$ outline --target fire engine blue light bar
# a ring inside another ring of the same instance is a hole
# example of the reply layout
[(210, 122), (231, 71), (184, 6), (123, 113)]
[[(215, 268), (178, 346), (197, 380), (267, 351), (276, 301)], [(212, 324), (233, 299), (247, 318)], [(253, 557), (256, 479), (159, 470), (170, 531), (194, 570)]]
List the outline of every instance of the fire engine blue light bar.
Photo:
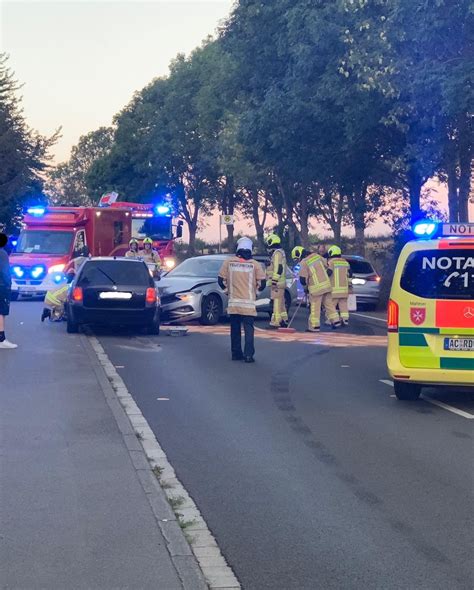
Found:
[(155, 210), (156, 214), (161, 215), (165, 215), (169, 213), (170, 211), (170, 207), (166, 205), (159, 205), (155, 207)]
[(37, 217), (44, 215), (46, 210), (45, 207), (36, 206), (34, 207), (30, 207), (27, 209), (27, 213), (30, 215), (35, 216), (39, 216)]

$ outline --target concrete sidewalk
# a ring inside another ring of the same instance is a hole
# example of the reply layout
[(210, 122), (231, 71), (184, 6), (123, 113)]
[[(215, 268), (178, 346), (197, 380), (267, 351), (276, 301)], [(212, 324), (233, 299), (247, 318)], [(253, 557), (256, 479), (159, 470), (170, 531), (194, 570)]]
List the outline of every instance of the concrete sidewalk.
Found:
[(151, 471), (142, 449), (85, 336), (67, 335), (64, 324), (39, 323), (41, 304), (25, 302), (14, 303), (7, 327), (8, 337), (20, 345), (17, 350), (0, 352), (0, 589), (116, 589), (195, 590), (208, 588), (177, 523), (171, 510)]

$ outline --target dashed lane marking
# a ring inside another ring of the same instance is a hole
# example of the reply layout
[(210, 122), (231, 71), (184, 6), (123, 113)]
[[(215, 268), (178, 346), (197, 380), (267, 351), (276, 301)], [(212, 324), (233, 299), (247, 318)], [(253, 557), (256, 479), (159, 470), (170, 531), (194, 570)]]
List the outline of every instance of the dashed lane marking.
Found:
[[(474, 415), (445, 403), (435, 399), (429, 396), (422, 394), (420, 397), (425, 401), (443, 409), (467, 419), (474, 419)], [(384, 380), (378, 380), (383, 383), (392, 387), (394, 386), (393, 381), (389, 380)], [(397, 397), (395, 396), (389, 396), (392, 397)]]

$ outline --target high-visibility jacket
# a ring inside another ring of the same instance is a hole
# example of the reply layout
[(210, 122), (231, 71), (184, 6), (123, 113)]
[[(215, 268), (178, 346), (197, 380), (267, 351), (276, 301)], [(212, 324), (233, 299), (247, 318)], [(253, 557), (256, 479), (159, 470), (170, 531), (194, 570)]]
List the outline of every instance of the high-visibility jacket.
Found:
[(155, 264), (157, 270), (161, 270), (161, 259), (157, 251), (153, 249), (149, 250), (143, 250), (141, 251), (140, 256), (146, 264)]
[(46, 307), (57, 308), (63, 308), (64, 304), (66, 300), (69, 285), (66, 284), (56, 288), (47, 291), (44, 302)]
[(283, 249), (276, 249), (273, 253), (271, 259), (270, 264), (267, 268), (267, 285), (269, 286), (274, 282), (279, 287), (286, 287), (286, 276), (287, 268), (286, 257), (285, 253)]
[(305, 279), (307, 284), (309, 293), (316, 296), (331, 292), (331, 283), (322, 257), (318, 254), (311, 254), (301, 261), (300, 266), (299, 276)]
[(332, 292), (332, 298), (347, 298), (349, 294), (349, 280), (350, 268), (349, 264), (345, 259), (338, 257), (334, 258), (330, 258), (328, 262), (328, 266), (332, 273), (330, 277)]
[(251, 316), (257, 316), (256, 306), (257, 290), (258, 286), (265, 278), (264, 271), (260, 263), (253, 259), (247, 260), (234, 256), (225, 260), (219, 272), (219, 276), (224, 282), (228, 292), (228, 313)]
[(137, 249), (137, 251), (129, 249), (125, 254), (125, 257), (130, 258), (142, 259), (141, 258), (141, 254)]

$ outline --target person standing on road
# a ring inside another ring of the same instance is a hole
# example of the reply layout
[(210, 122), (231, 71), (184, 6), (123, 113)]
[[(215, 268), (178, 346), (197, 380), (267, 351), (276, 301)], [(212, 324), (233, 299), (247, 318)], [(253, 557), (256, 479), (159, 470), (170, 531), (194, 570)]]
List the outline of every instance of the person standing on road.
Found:
[(318, 254), (309, 252), (301, 246), (297, 246), (291, 251), (292, 259), (300, 264), (299, 279), (307, 294), (309, 294), (310, 308), (310, 312), (307, 331), (312, 332), (320, 332), (321, 305), (324, 305), (327, 318), (330, 322), (333, 329), (340, 326), (339, 316), (331, 296), (331, 285), (330, 281), (323, 258)]
[[(238, 240), (236, 255), (225, 260), (219, 272), (218, 281), (220, 288), (228, 292), (228, 312), (230, 316), (231, 332), (231, 343), (232, 361), (243, 360), (247, 363), (253, 363), (255, 351), (254, 344), (254, 319), (257, 314), (256, 307), (257, 290), (263, 291), (266, 285), (265, 274), (261, 265), (252, 258), (253, 243), (249, 238), (245, 237)], [(242, 353), (242, 327), (243, 325), (245, 340), (244, 350)]]
[(273, 309), (270, 326), (274, 328), (284, 327), (288, 327), (288, 316), (286, 308), (285, 299), (286, 276), (287, 272), (286, 256), (284, 251), (281, 247), (281, 240), (279, 236), (275, 234), (271, 234), (266, 241), (267, 246), (272, 254), (270, 264), (267, 269), (267, 285), (271, 290), (271, 299), (273, 303)]
[(339, 246), (334, 245), (329, 247), (328, 252), (328, 274), (330, 278), (332, 291), (332, 298), (336, 308), (338, 308), (340, 318), (343, 325), (347, 326), (349, 322), (348, 300), (349, 294), (349, 279), (351, 275), (349, 263), (342, 257), (342, 252)]
[(141, 253), (141, 257), (145, 263), (153, 268), (153, 276), (159, 277), (161, 270), (161, 260), (160, 256), (157, 251), (153, 247), (153, 240), (148, 237), (143, 240), (143, 250)]
[(129, 242), (129, 250), (125, 253), (125, 257), (130, 258), (137, 258), (137, 259), (141, 258), (141, 255), (139, 251), (139, 243), (137, 239), (136, 238), (132, 238)]
[(11, 297), (11, 279), (9, 259), (7, 252), (5, 248), (8, 243), (8, 237), (4, 233), (0, 233), (0, 349), (13, 349), (17, 348), (17, 345), (7, 340), (5, 334), (5, 319), (9, 312)]

